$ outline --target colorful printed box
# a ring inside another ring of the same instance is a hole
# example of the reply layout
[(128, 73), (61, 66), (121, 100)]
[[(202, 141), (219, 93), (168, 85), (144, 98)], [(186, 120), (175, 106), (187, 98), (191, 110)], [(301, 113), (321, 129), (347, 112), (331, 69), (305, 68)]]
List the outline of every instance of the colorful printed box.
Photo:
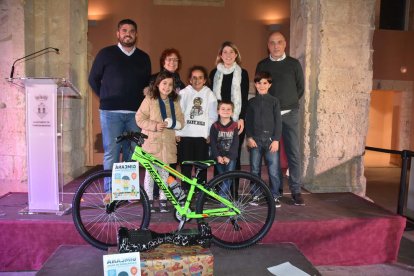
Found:
[(166, 275), (181, 276), (190, 276), (213, 275), (213, 270), (214, 258), (210, 250), (210, 249), (199, 246), (193, 246), (185, 247), (168, 244), (164, 244), (152, 250), (144, 252), (141, 252), (140, 256), (141, 260), (141, 276), (162, 276)]

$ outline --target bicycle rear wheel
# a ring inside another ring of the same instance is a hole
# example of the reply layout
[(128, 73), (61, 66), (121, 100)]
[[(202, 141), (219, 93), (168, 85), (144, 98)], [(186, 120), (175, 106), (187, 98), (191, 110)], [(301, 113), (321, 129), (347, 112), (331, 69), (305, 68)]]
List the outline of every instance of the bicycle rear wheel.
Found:
[[(253, 245), (262, 239), (270, 229), (275, 218), (275, 206), (274, 199), (269, 189), (263, 180), (250, 173), (242, 171), (231, 171), (215, 177), (208, 184), (207, 188), (226, 198), (234, 204), (242, 213), (231, 217), (210, 217), (199, 219), (199, 222), (203, 221), (208, 223), (211, 229), (213, 235), (212, 242), (221, 247), (229, 249), (241, 249)], [(200, 193), (197, 199), (196, 212), (201, 213), (205, 210), (217, 208), (223, 208), (223, 204), (204, 193)], [(231, 191), (225, 191), (221, 188), (226, 180), (232, 185), (238, 181), (239, 183), (239, 193), (237, 198)], [(259, 196), (259, 205), (253, 201), (253, 196)]]
[(104, 190), (104, 181), (110, 181), (112, 177), (112, 171), (107, 170), (97, 172), (85, 179), (76, 192), (72, 204), (72, 214), (76, 229), (85, 240), (93, 246), (106, 251), (108, 247), (117, 246), (117, 235), (119, 227), (136, 228), (147, 228), (149, 223), (150, 215), (150, 210), (149, 201), (144, 189), (140, 186), (140, 199), (131, 201), (124, 200), (120, 201), (114, 201), (109, 204), (104, 204), (103, 200), (106, 194)]

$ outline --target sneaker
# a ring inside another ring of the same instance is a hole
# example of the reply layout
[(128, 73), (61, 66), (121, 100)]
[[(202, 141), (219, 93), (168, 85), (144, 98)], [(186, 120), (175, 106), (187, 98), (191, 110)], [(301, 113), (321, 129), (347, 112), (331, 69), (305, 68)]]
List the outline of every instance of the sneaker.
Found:
[(166, 213), (171, 211), (167, 208), (167, 201), (165, 200), (160, 200), (159, 202), (160, 212), (162, 213)]
[(303, 199), (301, 195), (301, 193), (294, 193), (296, 194), (292, 194), (292, 200), (293, 198), (294, 205), (299, 206), (304, 206), (305, 204)]
[(111, 193), (107, 193), (103, 199), (103, 203), (106, 205), (111, 203)]
[(151, 213), (155, 213), (156, 211), (156, 209), (155, 209), (153, 200), (150, 200), (150, 211)]
[(281, 203), (277, 197), (276, 196), (274, 200), (275, 202), (275, 206), (276, 208), (280, 208), (281, 207)]
[(258, 206), (259, 204), (259, 196), (254, 196), (251, 202), (248, 203), (253, 206)]

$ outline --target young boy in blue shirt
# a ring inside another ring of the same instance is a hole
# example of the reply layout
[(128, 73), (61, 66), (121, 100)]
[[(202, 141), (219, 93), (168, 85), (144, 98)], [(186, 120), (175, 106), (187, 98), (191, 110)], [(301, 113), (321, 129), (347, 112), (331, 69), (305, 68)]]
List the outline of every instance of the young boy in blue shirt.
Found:
[[(264, 155), (267, 164), (270, 186), (275, 202), (275, 207), (281, 207), (279, 199), (280, 195), (279, 190), (281, 183), (279, 176), (279, 141), (281, 136), (282, 124), (280, 106), (279, 100), (275, 97), (271, 96), (268, 91), (272, 83), (272, 79), (270, 73), (266, 72), (257, 72), (254, 79), (257, 95), (248, 102), (246, 117), (246, 129), (247, 145), (250, 151), (250, 159), (251, 173), (260, 176), (262, 159)], [(258, 206), (260, 199), (260, 195), (253, 190), (253, 200), (249, 203), (254, 206)]]

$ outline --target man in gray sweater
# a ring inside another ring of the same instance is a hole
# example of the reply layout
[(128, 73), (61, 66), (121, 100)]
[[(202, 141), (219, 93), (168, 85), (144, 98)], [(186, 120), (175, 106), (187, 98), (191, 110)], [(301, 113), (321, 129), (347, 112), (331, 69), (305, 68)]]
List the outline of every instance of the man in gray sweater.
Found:
[(299, 132), (298, 128), (299, 120), (298, 116), (299, 102), (304, 92), (304, 78), (302, 68), (298, 60), (286, 55), (285, 51), (287, 43), (285, 37), (279, 32), (274, 32), (269, 35), (268, 42), (268, 48), (270, 55), (257, 64), (256, 72), (265, 71), (270, 72), (273, 83), (269, 90), (269, 94), (274, 96), (279, 99), (282, 117), (282, 136), (288, 161), (289, 175), (289, 187), (291, 191), (293, 201), (295, 205), (304, 205), (304, 201), (301, 195), (301, 163), (299, 149)]

